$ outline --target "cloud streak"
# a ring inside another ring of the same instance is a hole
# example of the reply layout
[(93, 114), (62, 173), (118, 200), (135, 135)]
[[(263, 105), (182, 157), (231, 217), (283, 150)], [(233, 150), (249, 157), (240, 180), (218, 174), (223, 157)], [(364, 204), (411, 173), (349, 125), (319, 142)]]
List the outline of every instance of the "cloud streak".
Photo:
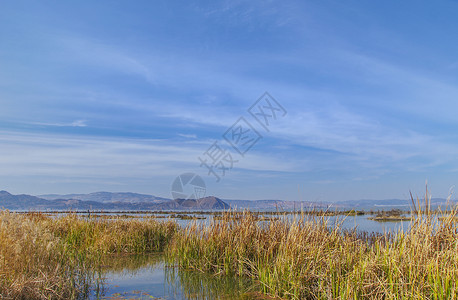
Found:
[(87, 121), (85, 120), (76, 120), (70, 123), (48, 123), (42, 122), (31, 123), (29, 124), (35, 125), (46, 126), (65, 127), (87, 127)]

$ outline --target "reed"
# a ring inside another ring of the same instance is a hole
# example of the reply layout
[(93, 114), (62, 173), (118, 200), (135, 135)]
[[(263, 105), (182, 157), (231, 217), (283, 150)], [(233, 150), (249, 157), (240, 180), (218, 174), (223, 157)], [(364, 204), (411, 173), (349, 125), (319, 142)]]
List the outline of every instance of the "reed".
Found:
[(249, 212), (229, 212), (220, 220), (215, 220), (208, 225), (194, 223), (178, 233), (168, 248), (167, 259), (170, 264), (176, 264), (182, 267), (220, 275), (235, 275), (248, 277), (262, 285), (264, 293), (274, 297), (293, 299), (449, 299), (457, 298), (458, 278), (458, 254), (457, 225), (453, 220), (457, 212), (449, 212), (446, 218), (441, 221), (416, 209), (419, 215), (412, 221), (411, 228), (407, 233), (401, 231), (390, 234), (374, 235), (342, 230), (339, 224), (329, 227), (326, 218), (305, 216), (295, 219), (286, 217), (263, 224), (256, 221), (256, 217)]
[(7, 212), (0, 212), (0, 295), (4, 298), (29, 299), (64, 298), (75, 298), (77, 294), (82, 293), (86, 290), (90, 275), (81, 264), (76, 257), (67, 256), (61, 246), (61, 242), (51, 231), (36, 225), (36, 221), (26, 217)]
[(176, 222), (160, 222), (149, 219), (144, 220), (130, 219), (103, 220), (95, 218), (85, 218), (72, 214), (59, 218), (53, 218), (39, 213), (19, 214), (6, 211), (0, 211), (0, 298), (13, 299), (73, 299), (86, 297), (90, 291), (97, 271), (106, 261), (105, 254), (140, 253), (152, 253), (162, 251), (177, 230)]
[(157, 252), (162, 251), (177, 230), (178, 226), (175, 222), (159, 222), (151, 218), (139, 219), (126, 219), (122, 216), (109, 219), (101, 219), (96, 217), (86, 218), (81, 217), (75, 214), (70, 214), (62, 218), (53, 219), (49, 218), (42, 224), (63, 240), (68, 251), (86, 252), (107, 254), (110, 253), (128, 253), (132, 254)]
[[(255, 282), (256, 288), (247, 297), (259, 297), (258, 290), (272, 298), (293, 299), (451, 299), (458, 298), (458, 235), (457, 211), (451, 208), (444, 214), (430, 210), (431, 196), (426, 192), (424, 207), (412, 198), (412, 218), (409, 231), (377, 234), (342, 229), (339, 222), (330, 224), (326, 213), (286, 214), (279, 218), (260, 219), (259, 213), (228, 211), (215, 216), (209, 223), (195, 221), (181, 230), (175, 222), (168, 220), (160, 222), (150, 218), (127, 218), (123, 217), (101, 218), (96, 215), (79, 215), (71, 213), (59, 218), (39, 213), (18, 214), (0, 210), (0, 297), (8, 299), (67, 299), (84, 298), (90, 293), (95, 281), (94, 277), (105, 266), (109, 265), (109, 255), (140, 254), (160, 252), (164, 251), (168, 264), (209, 274), (222, 280), (235, 276), (241, 277), (243, 284), (248, 280)], [(188, 276), (189, 282), (201, 282), (201, 277)], [(225, 292), (221, 290), (215, 289), (215, 293)], [(226, 287), (230, 289), (230, 279)], [(138, 261), (139, 266), (145, 262)]]

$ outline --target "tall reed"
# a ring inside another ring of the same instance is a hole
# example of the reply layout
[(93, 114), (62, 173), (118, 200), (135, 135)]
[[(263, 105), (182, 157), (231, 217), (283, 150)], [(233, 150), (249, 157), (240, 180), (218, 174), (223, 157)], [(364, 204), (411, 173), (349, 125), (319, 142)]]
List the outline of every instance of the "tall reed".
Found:
[(90, 274), (86, 269), (81, 267), (81, 262), (77, 258), (66, 255), (60, 240), (49, 230), (37, 225), (35, 221), (23, 216), (6, 212), (0, 212), (0, 294), (2, 298), (29, 299), (40, 299), (73, 298), (87, 290)]
[(304, 216), (296, 220), (285, 218), (264, 223), (257, 222), (250, 212), (236, 213), (232, 212), (225, 215), (222, 220), (215, 220), (207, 226), (195, 223), (178, 233), (168, 249), (167, 258), (170, 263), (214, 274), (246, 276), (260, 283), (263, 287), (264, 293), (277, 297), (295, 299), (449, 299), (458, 297), (458, 253), (457, 226), (454, 220), (455, 212), (450, 213), (441, 223), (432, 217), (418, 217), (412, 222), (410, 231), (369, 237), (356, 231), (344, 231), (338, 224), (332, 227), (328, 226), (326, 217), (311, 218)]
[(75, 214), (70, 214), (64, 217), (55, 219), (49, 218), (42, 224), (57, 236), (63, 239), (64, 244), (68, 251), (80, 251), (105, 254), (110, 253), (149, 253), (162, 251), (179, 227), (175, 222), (168, 221), (164, 222), (159, 222), (151, 218), (139, 219), (116, 217), (112, 219), (98, 218), (84, 218)]
[(94, 275), (99, 266), (105, 262), (102, 254), (113, 253), (149, 253), (162, 251), (177, 230), (176, 222), (158, 222), (151, 219), (143, 220), (127, 220), (123, 219), (107, 220), (79, 217), (73, 214), (58, 218), (51, 218), (39, 213), (34, 213), (23, 215), (0, 210), (0, 298), (13, 299), (70, 299), (83, 298), (87, 296), (94, 282)]

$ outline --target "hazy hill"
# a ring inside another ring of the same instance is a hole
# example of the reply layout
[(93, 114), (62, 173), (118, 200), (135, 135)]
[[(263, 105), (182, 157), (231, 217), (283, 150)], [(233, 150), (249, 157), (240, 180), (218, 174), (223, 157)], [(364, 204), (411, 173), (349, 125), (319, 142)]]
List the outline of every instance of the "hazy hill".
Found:
[(208, 196), (210, 197), (206, 197), (195, 200), (193, 199), (175, 199), (174, 201), (178, 203), (180, 206), (190, 208), (197, 208), (205, 210), (210, 209), (229, 209), (230, 205), (218, 198), (213, 196)]
[[(352, 200), (336, 202), (335, 207), (350, 208), (365, 210), (387, 210), (391, 209), (396, 208), (403, 210), (410, 210), (412, 203), (410, 199), (392, 199), (378, 200), (363, 199), (359, 200)], [(444, 208), (447, 206), (447, 199), (441, 198), (431, 198), (431, 208), (434, 209), (440, 206)], [(424, 199), (419, 199), (422, 206), (424, 205)], [(448, 204), (455, 204), (457, 200), (453, 200)]]
[(0, 191), (0, 208), (2, 207), (4, 208), (16, 210), (21, 209), (23, 209), (23, 207), (35, 206), (46, 205), (48, 201), (34, 196), (26, 195), (13, 195), (6, 191)]
[(76, 194), (82, 199), (97, 199), (100, 201), (92, 200), (89, 201), (71, 198), (67, 199), (63, 199), (60, 197), (72, 197), (75, 195), (47, 195), (49, 200), (34, 196), (26, 195), (13, 195), (5, 191), (0, 191), (0, 208), (15, 210), (68, 210), (72, 209), (79, 210), (176, 210), (198, 210), (227, 209), (231, 207), (220, 199), (212, 196), (194, 200), (189, 200), (179, 199), (173, 200), (146, 195), (131, 193), (111, 193), (105, 192), (86, 194)]
[[(177, 199), (173, 200), (149, 195), (125, 192), (121, 193), (99, 192), (87, 194), (49, 195), (43, 195), (39, 197), (28, 195), (13, 195), (5, 191), (0, 191), (0, 208), (4, 208), (12, 210), (67, 210), (71, 209), (84, 210), (92, 209), (93, 210), (210, 210), (227, 209), (229, 208), (259, 210), (280, 211), (320, 209), (339, 210), (352, 209), (367, 210), (388, 210), (394, 208), (398, 208), (404, 210), (409, 210), (411, 204), (410, 200), (395, 199), (377, 200), (354, 200), (335, 202), (320, 202), (273, 200), (222, 200), (216, 197), (211, 196), (195, 200), (183, 199)], [(432, 208), (439, 206), (445, 207), (447, 203), (446, 199), (438, 198), (433, 198), (431, 202)]]
[(135, 203), (148, 202), (153, 203), (157, 203), (170, 200), (166, 198), (157, 197), (152, 195), (141, 194), (126, 192), (118, 192), (114, 193), (108, 192), (95, 192), (88, 194), (71, 194), (61, 195), (57, 194), (39, 195), (38, 197), (49, 200), (66, 199), (75, 199), (85, 201), (92, 201), (104, 203), (122, 202)]

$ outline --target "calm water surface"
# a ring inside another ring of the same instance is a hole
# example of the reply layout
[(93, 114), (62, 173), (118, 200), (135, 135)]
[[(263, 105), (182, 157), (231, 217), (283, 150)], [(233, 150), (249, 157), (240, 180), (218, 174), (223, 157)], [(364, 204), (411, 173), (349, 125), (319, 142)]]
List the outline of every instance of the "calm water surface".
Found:
[(101, 285), (91, 293), (90, 299), (250, 299), (250, 296), (257, 291), (259, 287), (250, 280), (235, 277), (225, 276), (217, 277), (190, 270), (183, 270), (176, 268), (166, 266), (161, 256), (144, 256), (134, 256), (112, 257), (106, 268), (100, 275), (102, 279)]
[[(91, 295), (90, 299), (250, 299), (250, 293), (256, 293), (259, 288), (251, 280), (227, 277), (217, 277), (190, 270), (183, 270), (166, 266), (161, 256), (120, 256), (110, 258), (100, 275), (103, 279), (103, 283)], [(409, 229), (409, 222), (378, 222), (366, 219), (371, 215), (361, 216), (336, 216), (328, 217), (328, 226), (333, 227), (337, 222), (344, 229), (382, 233), (392, 231), (405, 230)], [(206, 219), (196, 220), (186, 220), (176, 219), (177, 223), (184, 227), (193, 222), (202, 222), (208, 224), (212, 219), (212, 215), (202, 215)], [(287, 215), (286, 218), (293, 220), (295, 215)], [(266, 215), (266, 217), (286, 217), (284, 216)], [(161, 218), (157, 220), (167, 220), (167, 218)]]
[[(332, 227), (336, 224), (340, 224), (341, 228), (350, 230), (355, 229), (359, 231), (364, 231), (380, 233), (391, 231), (391, 232), (401, 230), (405, 231), (409, 229), (410, 221), (398, 222), (379, 222), (367, 219), (373, 215), (368, 215), (352, 216), (334, 216), (326, 217), (329, 226)], [(170, 214), (140, 214), (118, 213), (104, 213), (103, 216), (115, 216), (130, 215), (137, 218), (143, 218), (147, 217), (158, 216), (157, 221), (166, 221), (171, 219), (177, 222), (181, 227), (185, 227), (193, 222), (208, 224), (212, 221), (214, 215), (205, 214), (199, 215), (191, 213), (187, 215), (194, 217), (198, 217), (203, 219), (192, 220), (176, 218), (172, 218)], [(265, 217), (270, 218), (274, 217), (285, 218), (286, 215), (274, 215), (266, 214)], [(287, 214), (286, 217), (290, 220), (296, 218), (300, 219), (298, 215)], [(56, 214), (52, 214), (52, 217), (58, 217), (66, 215), (66, 213), (60, 213)], [(186, 215), (186, 212), (177, 212), (177, 214)], [(87, 215), (81, 214), (82, 218)], [(93, 213), (92, 216), (97, 215), (97, 213)]]

